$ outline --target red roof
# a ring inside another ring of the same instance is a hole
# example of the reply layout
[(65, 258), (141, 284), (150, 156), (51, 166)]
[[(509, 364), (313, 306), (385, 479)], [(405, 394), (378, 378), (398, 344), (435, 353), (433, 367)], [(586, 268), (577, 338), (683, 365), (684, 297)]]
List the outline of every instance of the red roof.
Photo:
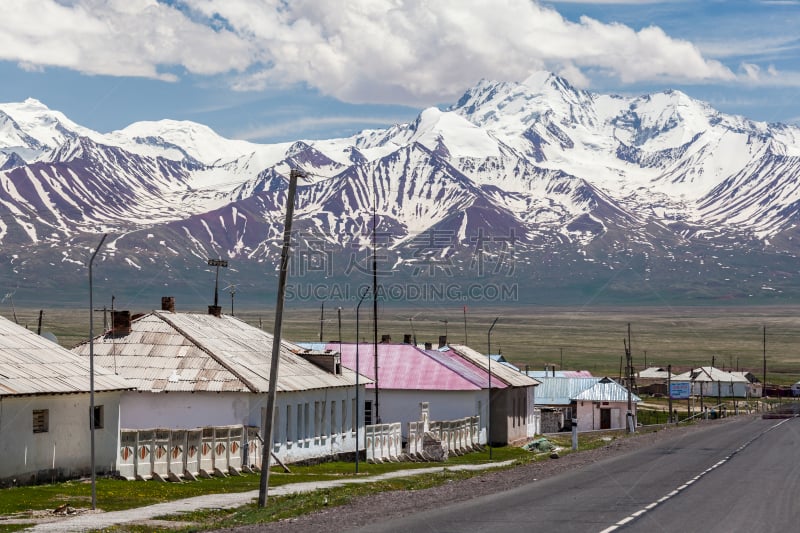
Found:
[[(378, 384), (381, 389), (416, 390), (480, 390), (488, 387), (489, 377), (487, 372), (450, 351), (424, 350), (410, 344), (396, 344), (380, 343), (378, 347)], [(370, 343), (360, 343), (358, 347), (358, 373), (374, 379), (375, 373), (374, 346)], [(329, 343), (325, 348), (334, 351), (340, 351), (343, 366), (352, 370), (356, 370), (356, 343)], [(492, 388), (504, 388), (507, 386), (498, 380), (492, 380)]]

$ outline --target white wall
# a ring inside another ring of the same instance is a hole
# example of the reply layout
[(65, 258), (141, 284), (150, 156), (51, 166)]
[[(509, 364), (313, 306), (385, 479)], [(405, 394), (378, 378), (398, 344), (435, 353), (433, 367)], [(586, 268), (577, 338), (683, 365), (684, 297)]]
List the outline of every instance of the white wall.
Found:
[[(293, 392), (278, 392), (276, 399), (276, 416), (273, 432), (273, 451), (283, 462), (293, 462), (355, 451), (355, 434), (352, 430), (355, 387), (339, 387)], [(231, 392), (159, 393), (145, 393), (131, 392), (124, 395), (122, 402), (122, 427), (126, 429), (147, 429), (154, 428), (187, 429), (206, 426), (245, 425), (263, 428), (262, 412), (266, 409), (268, 397), (266, 393), (259, 394)], [(363, 409), (358, 427), (363, 441)], [(365, 390), (362, 384), (360, 395), (365, 398)], [(287, 407), (289, 407), (290, 419), (287, 427)], [(335, 403), (335, 415), (330, 411)], [(298, 419), (298, 409), (301, 413)]]
[(200, 427), (242, 424), (249, 425), (260, 425), (260, 413), (256, 411), (255, 416), (251, 416), (250, 407), (250, 393), (232, 392), (219, 393), (213, 392), (180, 392), (158, 393), (130, 391), (123, 393), (121, 404), (121, 427), (127, 429), (149, 429), (153, 428), (190, 429)]
[[(486, 391), (432, 391), (381, 389), (379, 393), (380, 409), (380, 415), (382, 423), (389, 423), (400, 422), (403, 436), (407, 438), (408, 422), (420, 421), (420, 402), (429, 402), (430, 421), (439, 421), (454, 420), (470, 416), (480, 416), (481, 442), (485, 442), (485, 427), (488, 413), (487, 409), (488, 395)], [(368, 400), (374, 401), (374, 390), (367, 390)]]
[[(627, 406), (627, 402), (605, 402), (577, 401), (577, 411), (578, 431), (588, 431), (601, 429), (601, 409), (611, 409), (611, 429), (624, 429), (626, 426)], [(633, 410), (634, 418), (636, 415), (636, 404), (633, 404)]]
[[(90, 397), (89, 393), (11, 397), (0, 398), (0, 482), (16, 479), (18, 484), (23, 484), (89, 475), (91, 471), (91, 438), (89, 426)], [(102, 474), (115, 471), (119, 442), (119, 392), (95, 393), (95, 407), (103, 406), (103, 428), (95, 429), (95, 458), (96, 472)], [(49, 427), (47, 432), (33, 433), (33, 410), (48, 410)]]

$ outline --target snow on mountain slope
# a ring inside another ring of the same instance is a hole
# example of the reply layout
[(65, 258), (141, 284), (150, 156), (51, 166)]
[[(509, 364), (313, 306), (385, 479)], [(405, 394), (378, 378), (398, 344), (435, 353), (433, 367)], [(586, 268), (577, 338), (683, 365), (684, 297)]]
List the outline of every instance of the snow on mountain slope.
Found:
[(207, 126), (189, 121), (180, 121), (164, 119), (159, 121), (142, 121), (134, 123), (121, 130), (114, 131), (107, 135), (110, 141), (131, 151), (153, 157), (160, 156), (175, 160), (180, 160), (188, 156), (209, 166), (218, 165), (258, 151), (260, 146), (247, 141), (226, 139), (220, 136)]
[(4, 250), (35, 248), (44, 259), (56, 247), (65, 256), (58, 260), (83, 263), (79, 241), (100, 230), (114, 234), (114, 256), (127, 268), (145, 268), (185, 256), (198, 260), (215, 255), (260, 263), (273, 261), (279, 249), (289, 170), (298, 167), (308, 175), (298, 186), (295, 238), (302, 250), (323, 242), (325, 253), (352, 254), (371, 245), (374, 210), (377, 232), (394, 265), (420, 267), (429, 258), (452, 258), (462, 271), (484, 236), (513, 243), (527, 264), (543, 267), (532, 274), (560, 284), (602, 282), (637, 260), (647, 281), (656, 272), (671, 283), (685, 283), (689, 271), (700, 281), (705, 276), (731, 276), (730, 270), (800, 252), (800, 129), (724, 115), (676, 90), (630, 98), (579, 91), (551, 73), (535, 73), (521, 83), (481, 81), (449, 109), (427, 108), (411, 123), (357, 133), (351, 137), (264, 145), (224, 139), (202, 124), (174, 121), (140, 122), (106, 135), (89, 131), (35, 101), (0, 105), (0, 238)]

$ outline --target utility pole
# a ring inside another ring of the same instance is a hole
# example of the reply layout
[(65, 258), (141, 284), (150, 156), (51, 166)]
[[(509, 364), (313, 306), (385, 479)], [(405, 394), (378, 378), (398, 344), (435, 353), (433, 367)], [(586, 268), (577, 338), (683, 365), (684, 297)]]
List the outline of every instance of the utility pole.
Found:
[(376, 423), (380, 424), (381, 420), (379, 412), (379, 366), (378, 343), (378, 300), (377, 263), (377, 217), (376, 213), (377, 195), (377, 189), (375, 177), (373, 173), (373, 196), (374, 198), (372, 208), (372, 266), (373, 284), (372, 288), (373, 294), (373, 339), (375, 372), (374, 377), (375, 407), (374, 407)]
[(491, 430), (491, 380), (492, 376), (491, 369), (491, 333), (495, 325), (500, 317), (496, 317), (490, 327), (487, 334), (487, 345), (488, 367), (488, 393), (487, 416), (487, 443), (489, 447), (489, 459), (492, 460)]
[(671, 424), (674, 421), (673, 418), (672, 393), (671, 395), (671, 364), (668, 364), (667, 370), (668, 370), (667, 384), (668, 404), (669, 413), (668, 420)]
[(40, 310), (39, 314), (37, 331), (37, 335), (41, 336), (42, 325), (43, 317), (43, 310)]
[(763, 377), (762, 394), (762, 398), (766, 396), (767, 374), (766, 349), (766, 327), (764, 324), (763, 329)]
[(95, 427), (95, 413), (94, 358), (93, 305), (93, 263), (97, 254), (101, 248), (108, 235), (104, 233), (100, 242), (91, 257), (88, 264), (89, 282), (89, 315), (90, 381), (90, 410), (89, 414), (90, 430), (91, 475), (91, 506), (94, 511), (96, 508), (96, 490)]
[(630, 339), (631, 335), (630, 322), (628, 324), (627, 334), (628, 332), (627, 343), (624, 338), (625, 355), (627, 363), (626, 366), (627, 392), (627, 414), (628, 432), (631, 433), (635, 432), (635, 423), (632, 410), (632, 404), (633, 370), (632, 366), (631, 345)]
[(214, 303), (213, 307), (214, 311), (212, 314), (218, 315), (218, 311), (220, 310), (218, 303), (218, 292), (219, 270), (220, 267), (227, 268), (228, 266), (228, 261), (220, 259), (208, 259), (206, 263), (210, 266), (216, 267), (215, 283), (214, 298)]
[(320, 342), (323, 342), (323, 338), (324, 310), (324, 300), (321, 304), (320, 324), (319, 339)]
[(266, 505), (273, 441), (274, 417), (278, 377), (282, 327), (282, 318), (291, 241), (291, 231), (298, 177), (305, 176), (303, 171), (294, 168), (290, 172), (289, 185), (286, 203), (286, 212), (282, 250), (280, 261), (275, 321), (273, 333), (273, 341), (269, 380), (269, 386), (264, 426), (264, 436), (262, 452), (262, 467), (259, 492), (258, 506), (263, 509)]

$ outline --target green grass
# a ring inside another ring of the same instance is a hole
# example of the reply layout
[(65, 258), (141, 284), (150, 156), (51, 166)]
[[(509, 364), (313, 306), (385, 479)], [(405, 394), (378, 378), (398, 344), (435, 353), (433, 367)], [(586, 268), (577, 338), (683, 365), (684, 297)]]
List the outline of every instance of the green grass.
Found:
[[(420, 490), (478, 475), (486, 471), (453, 471), (445, 467), (468, 464), (485, 464), (510, 460), (512, 464), (508, 468), (532, 462), (549, 460), (549, 453), (535, 454), (516, 447), (494, 447), (489, 451), (488, 447), (481, 451), (459, 456), (451, 456), (446, 463), (393, 463), (377, 464), (361, 463), (358, 476), (372, 476), (388, 472), (441, 466), (446, 468), (442, 472), (360, 484), (351, 484), (309, 493), (270, 497), (266, 509), (258, 508), (255, 501), (243, 501), (240, 507), (229, 509), (208, 509), (160, 517), (173, 525), (163, 527), (153, 524), (116, 526), (103, 531), (142, 533), (153, 531), (173, 531), (182, 532), (201, 531), (274, 521), (294, 517), (325, 508), (346, 504), (356, 497), (392, 490)], [(258, 490), (260, 480), (259, 473), (222, 478), (202, 479), (195, 482), (173, 483), (126, 481), (101, 478), (96, 483), (98, 508), (108, 512), (207, 494), (230, 493)], [(36, 510), (50, 510), (65, 503), (77, 509), (90, 507), (90, 484), (84, 480), (57, 484), (13, 488), (0, 490), (0, 516), (24, 518)], [(270, 475), (270, 486), (318, 480), (355, 478), (354, 463), (330, 462), (311, 466), (291, 465), (292, 474), (273, 469)], [(602, 447), (615, 439), (628, 437), (622, 430), (579, 435), (579, 451)], [(561, 455), (571, 453), (571, 433), (548, 437), (560, 450)], [(0, 532), (21, 530), (25, 526), (8, 524)]]

